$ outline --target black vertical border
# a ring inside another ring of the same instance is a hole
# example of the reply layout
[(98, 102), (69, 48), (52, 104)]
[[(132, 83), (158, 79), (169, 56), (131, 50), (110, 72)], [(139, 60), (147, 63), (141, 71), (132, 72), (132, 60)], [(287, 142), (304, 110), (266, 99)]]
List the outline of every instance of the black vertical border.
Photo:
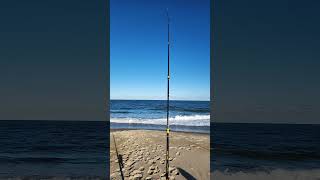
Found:
[(108, 147), (106, 148), (108, 152), (106, 152), (106, 157), (107, 155), (106, 162), (106, 176), (108, 180), (110, 176), (110, 110), (109, 112), (110, 106), (110, 0), (106, 0), (106, 46), (106, 73), (105, 78), (106, 78), (104, 86), (105, 88), (105, 99), (104, 103), (105, 117), (107, 125), (106, 133), (107, 137), (107, 143)]

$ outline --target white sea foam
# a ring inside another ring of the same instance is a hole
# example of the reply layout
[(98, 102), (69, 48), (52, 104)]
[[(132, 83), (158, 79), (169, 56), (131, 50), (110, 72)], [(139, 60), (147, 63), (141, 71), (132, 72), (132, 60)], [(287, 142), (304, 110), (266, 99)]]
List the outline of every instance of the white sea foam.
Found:
[(252, 173), (241, 172), (231, 173), (227, 172), (215, 171), (211, 174), (211, 178), (209, 179), (218, 180), (319, 180), (320, 178), (320, 169), (304, 170), (289, 170), (278, 169), (268, 172), (250, 172)]
[[(195, 126), (210, 126), (210, 115), (195, 115), (187, 116), (177, 115), (177, 116), (169, 118), (171, 126), (172, 125), (176, 125)], [(166, 123), (166, 118), (153, 119), (149, 119), (129, 118), (111, 118), (111, 122), (120, 123), (129, 123), (146, 124), (150, 124), (165, 125)]]

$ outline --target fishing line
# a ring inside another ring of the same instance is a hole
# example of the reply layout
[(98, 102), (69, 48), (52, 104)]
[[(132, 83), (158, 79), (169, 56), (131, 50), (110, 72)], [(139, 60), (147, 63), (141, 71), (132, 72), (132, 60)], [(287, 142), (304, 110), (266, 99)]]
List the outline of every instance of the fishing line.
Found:
[(170, 21), (168, 11), (168, 7), (167, 9), (167, 21), (168, 39), (168, 61), (167, 84), (167, 120), (166, 137), (166, 147), (167, 145), (166, 152), (166, 179), (168, 180), (169, 178), (169, 131), (170, 133), (169, 124), (169, 91), (170, 69), (170, 44), (169, 27), (169, 23)]

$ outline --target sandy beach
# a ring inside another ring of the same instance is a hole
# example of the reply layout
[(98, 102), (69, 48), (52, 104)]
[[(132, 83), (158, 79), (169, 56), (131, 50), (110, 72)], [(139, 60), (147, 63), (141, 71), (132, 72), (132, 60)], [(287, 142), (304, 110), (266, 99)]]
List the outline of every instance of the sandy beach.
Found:
[[(125, 179), (144, 179), (148, 180), (155, 179), (165, 179), (165, 154), (166, 140), (164, 131), (142, 130), (118, 130), (116, 131), (111, 131), (110, 138), (110, 169), (111, 179), (121, 179), (121, 173), (119, 164), (122, 164), (122, 173)], [(210, 179), (210, 143), (209, 134), (174, 132), (170, 132), (170, 179), (182, 180), (183, 179), (199, 179), (203, 180)], [(118, 160), (114, 141), (115, 140), (120, 161)]]

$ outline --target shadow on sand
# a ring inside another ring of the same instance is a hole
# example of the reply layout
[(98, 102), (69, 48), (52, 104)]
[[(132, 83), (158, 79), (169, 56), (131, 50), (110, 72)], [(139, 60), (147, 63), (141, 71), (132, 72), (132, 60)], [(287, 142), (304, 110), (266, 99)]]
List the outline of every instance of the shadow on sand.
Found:
[(124, 168), (122, 155), (120, 153), (118, 157), (119, 167), (120, 165), (123, 169)]
[(178, 167), (177, 169), (178, 169), (182, 176), (184, 176), (186, 179), (191, 180), (196, 180), (196, 178), (195, 178), (190, 174), (181, 168)]

